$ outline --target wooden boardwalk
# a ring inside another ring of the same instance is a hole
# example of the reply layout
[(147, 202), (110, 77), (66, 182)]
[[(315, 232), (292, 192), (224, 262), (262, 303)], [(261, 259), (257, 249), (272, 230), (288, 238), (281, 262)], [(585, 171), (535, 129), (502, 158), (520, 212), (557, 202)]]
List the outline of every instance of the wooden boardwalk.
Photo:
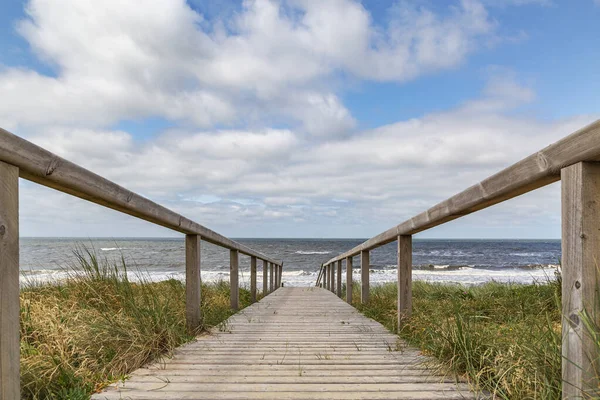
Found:
[(282, 288), (232, 317), (211, 334), (199, 337), (197, 341), (178, 348), (171, 359), (135, 371), (129, 380), (92, 397), (97, 399), (451, 399), (476, 398), (465, 384), (457, 384), (451, 379), (433, 375), (424, 364), (428, 359), (413, 348), (408, 348), (380, 324), (363, 316), (355, 309), (327, 290), (319, 288)]

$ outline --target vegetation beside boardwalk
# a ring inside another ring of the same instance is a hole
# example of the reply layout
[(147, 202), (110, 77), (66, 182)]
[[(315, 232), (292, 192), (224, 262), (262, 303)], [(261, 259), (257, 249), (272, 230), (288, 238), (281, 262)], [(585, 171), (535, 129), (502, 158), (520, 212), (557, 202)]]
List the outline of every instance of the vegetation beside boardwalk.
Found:
[[(176, 280), (152, 283), (140, 273), (134, 283), (127, 278), (125, 261), (117, 264), (98, 259), (94, 253), (84, 248), (75, 252), (77, 264), (71, 271), (71, 278), (62, 282), (42, 285), (28, 284), (21, 292), (21, 377), (22, 397), (26, 399), (89, 399), (90, 394), (160, 356), (167, 354), (176, 347), (195, 338), (186, 331), (185, 318), (185, 284)], [(214, 327), (234, 313), (229, 307), (229, 284), (225, 282), (202, 285), (204, 328)], [(249, 290), (240, 289), (240, 308), (251, 304)]]
[[(497, 399), (561, 399), (561, 339), (560, 280), (540, 284), (523, 285), (519, 284), (488, 283), (480, 286), (465, 286), (419, 282), (413, 282), (413, 316), (398, 334), (410, 344), (422, 349), (424, 353), (436, 357), (440, 362), (441, 368), (467, 379), (474, 387), (489, 392)], [(368, 304), (360, 304), (360, 285), (353, 285), (353, 305), (366, 315), (380, 322), (393, 331), (397, 331), (397, 291), (395, 282), (372, 287)]]

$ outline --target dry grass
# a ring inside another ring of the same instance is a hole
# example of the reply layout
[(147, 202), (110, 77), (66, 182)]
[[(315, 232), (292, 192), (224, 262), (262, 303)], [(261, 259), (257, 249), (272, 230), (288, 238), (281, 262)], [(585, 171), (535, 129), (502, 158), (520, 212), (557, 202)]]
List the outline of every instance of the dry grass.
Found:
[[(125, 262), (116, 265), (100, 260), (88, 249), (80, 249), (76, 251), (77, 267), (72, 270), (68, 280), (50, 285), (30, 285), (21, 291), (21, 382), (23, 399), (85, 399), (112, 381), (121, 379), (130, 372), (158, 357), (167, 354), (176, 347), (194, 338), (185, 331), (185, 286), (176, 280), (153, 283), (139, 273), (135, 283), (127, 278)], [(228, 282), (202, 285), (204, 328), (215, 326), (230, 316)], [(240, 289), (240, 303), (243, 308), (251, 303), (248, 290)]]

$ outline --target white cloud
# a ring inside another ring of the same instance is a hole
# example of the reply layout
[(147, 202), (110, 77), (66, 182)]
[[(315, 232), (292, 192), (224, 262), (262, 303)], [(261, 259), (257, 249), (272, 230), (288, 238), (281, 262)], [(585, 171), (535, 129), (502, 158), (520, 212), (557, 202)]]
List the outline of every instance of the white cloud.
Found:
[(275, 119), (308, 134), (321, 136), (347, 133), (356, 127), (354, 119), (335, 93), (337, 76), (348, 73), (356, 78), (384, 81), (406, 81), (422, 74), (459, 65), (478, 45), (478, 41), (493, 34), (495, 26), (478, 0), (461, 0), (442, 16), (422, 6), (416, 7), (401, 3), (393, 8), (388, 26), (376, 25), (367, 10), (356, 0), (333, 0), (325, 2), (309, 0), (246, 0), (240, 11), (228, 20), (206, 20), (183, 0), (151, 0), (125, 4), (120, 1), (30, 0), (26, 8), (27, 18), (18, 23), (18, 31), (29, 43), (34, 52), (54, 69), (56, 76), (46, 76), (30, 69), (8, 68), (0, 71), (0, 117), (9, 128), (52, 125), (83, 127), (107, 127), (123, 119), (158, 117), (187, 123), (197, 127), (260, 125)]

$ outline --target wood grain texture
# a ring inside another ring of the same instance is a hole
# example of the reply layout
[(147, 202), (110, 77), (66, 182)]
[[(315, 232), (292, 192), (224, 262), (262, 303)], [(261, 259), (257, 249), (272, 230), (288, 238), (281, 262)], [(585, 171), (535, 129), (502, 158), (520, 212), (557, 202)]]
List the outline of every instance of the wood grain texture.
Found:
[(600, 394), (598, 377), (600, 370), (600, 354), (593, 338), (598, 332), (591, 335), (589, 325), (600, 327), (599, 277), (600, 259), (600, 163), (587, 163), (575, 164), (563, 169), (561, 186), (562, 198), (562, 310), (563, 317), (562, 326), (562, 355), (563, 399), (598, 398)]
[(398, 310), (398, 330), (400, 330), (405, 320), (411, 316), (412, 310), (412, 236), (408, 235), (398, 236), (398, 272), (397, 270), (398, 278), (397, 282), (398, 296), (397, 304)]
[(123, 187), (54, 154), (28, 141), (0, 128), (0, 160), (19, 168), (20, 177), (57, 190), (171, 229), (186, 234), (198, 234), (206, 241), (230, 249), (234, 249), (245, 255), (258, 257), (278, 264), (280, 260), (275, 260), (215, 232)]
[(94, 395), (92, 400), (143, 399), (322, 399), (476, 399), (465, 383), (457, 383), (449, 376), (434, 375), (428, 363), (432, 361), (388, 331), (380, 324), (363, 316), (352, 307), (327, 290), (318, 288), (290, 288), (284, 287), (230, 318), (226, 324), (227, 331), (215, 330), (176, 350), (172, 357), (133, 372), (128, 380), (111, 386), (105, 392)]
[(357, 255), (364, 250), (369, 250), (395, 241), (399, 235), (413, 235), (424, 230), (428, 229), (537, 189), (559, 180), (561, 168), (583, 161), (600, 161), (600, 120), (599, 120), (562, 139), (557, 142), (476, 184), (424, 212), (385, 231), (348, 251), (331, 259), (326, 263), (331, 263), (352, 256)]
[(237, 250), (230, 250), (230, 305), (233, 310), (239, 310), (239, 254)]
[(267, 260), (263, 260), (263, 296), (267, 296), (266, 295), (268, 292), (268, 262)]
[(279, 265), (279, 287), (282, 287), (283, 285), (283, 264), (281, 265)]
[(337, 296), (341, 298), (342, 296), (342, 262), (341, 260), (337, 262), (337, 273), (336, 292)]
[(336, 264), (334, 263), (332, 263), (330, 269), (331, 267), (331, 290), (334, 294), (336, 290)]
[(250, 288), (251, 302), (255, 302), (257, 298), (257, 258), (253, 256), (251, 256), (250, 269)]
[(18, 182), (19, 172), (17, 167), (0, 162), (0, 400), (20, 400), (20, 353), (19, 324), (20, 303), (19, 294), (19, 187)]
[(364, 251), (361, 251), (360, 255), (361, 263), (361, 303), (366, 303), (369, 301), (370, 291), (370, 285), (369, 281), (370, 273), (370, 254), (368, 250)]
[(346, 301), (348, 304), (352, 304), (352, 295), (353, 281), (352, 277), (353, 269), (353, 262), (352, 257), (347, 257), (346, 260)]
[(201, 236), (188, 234), (185, 239), (186, 259), (186, 324), (189, 332), (195, 332), (200, 328), (202, 320), (201, 307)]
[(274, 267), (273, 263), (270, 263), (269, 268), (269, 292), (273, 292), (274, 288), (274, 275), (273, 277), (274, 271)]

